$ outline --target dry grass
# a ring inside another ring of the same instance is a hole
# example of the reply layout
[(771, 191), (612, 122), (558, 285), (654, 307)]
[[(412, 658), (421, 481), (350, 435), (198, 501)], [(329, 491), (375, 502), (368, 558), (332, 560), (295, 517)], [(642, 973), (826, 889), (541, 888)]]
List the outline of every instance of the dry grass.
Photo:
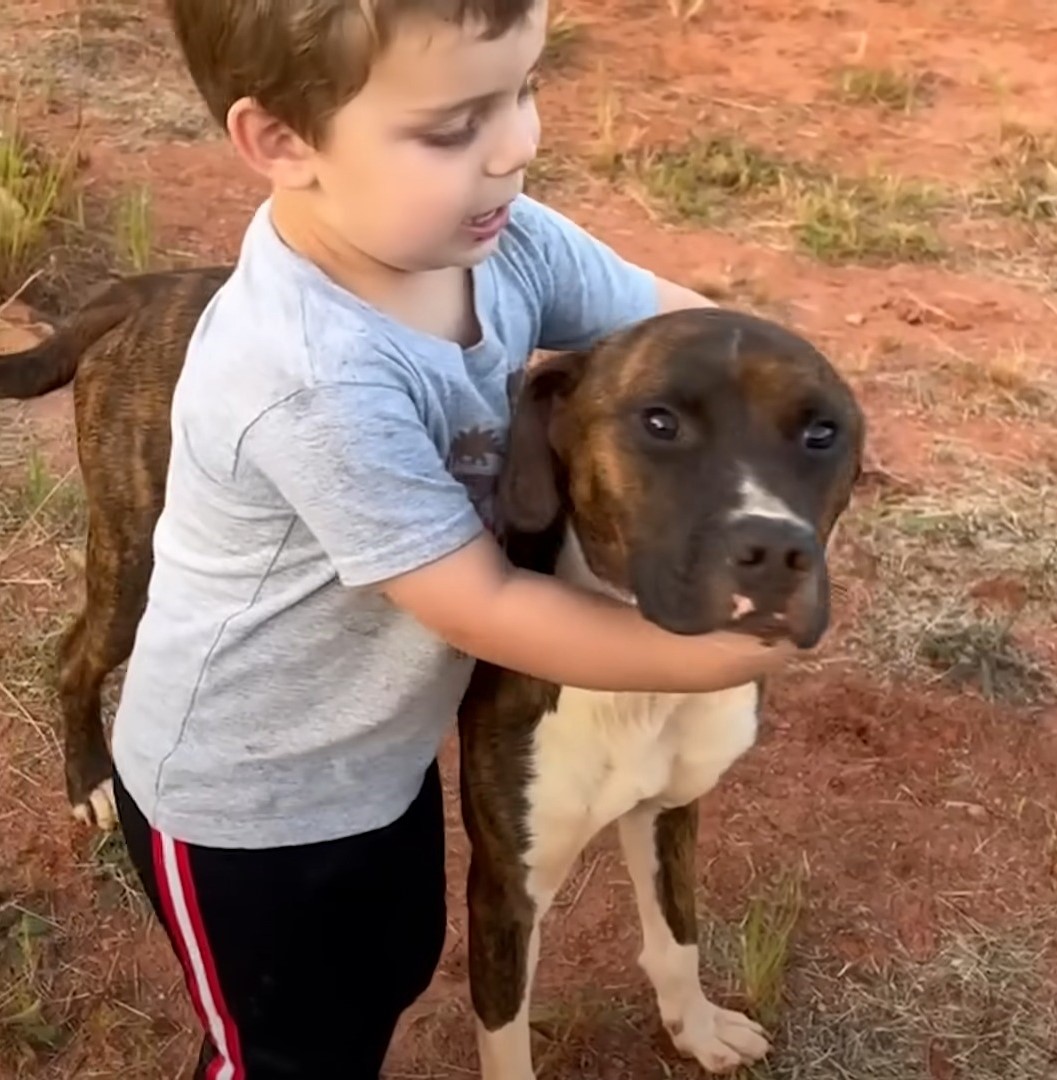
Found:
[[(882, 668), (897, 676), (917, 676), (981, 693), (992, 701), (1031, 702), (1048, 698), (1054, 691), (1053, 678), (1023, 644), (1017, 628), (1034, 618), (1050, 622), (1057, 594), (1057, 516), (1053, 483), (1044, 473), (1020, 479), (987, 471), (964, 476), (962, 487), (935, 495), (892, 493), (858, 509), (846, 519), (855, 546), (872, 562), (874, 577), (870, 603), (850, 635), (850, 643), (879, 662)], [(978, 587), (997, 578), (1013, 582), (1022, 596), (1013, 607), (997, 610), (978, 595)]]
[(1045, 365), (1022, 347), (1015, 346), (978, 355), (968, 355), (937, 339), (938, 353), (925, 365), (881, 380), (898, 382), (918, 409), (938, 415), (966, 418), (983, 416), (1033, 420), (1047, 417), (1057, 406), (1057, 381)]
[(857, 971), (817, 957), (799, 961), (790, 977), (792, 992), (783, 1020), (783, 1036), (769, 1061), (748, 1074), (757, 1080), (932, 1080), (945, 1077), (970, 1077), (974, 1080), (1044, 1080), (1057, 1070), (1057, 1014), (1046, 974), (1050, 960), (1045, 935), (1024, 926), (997, 933), (976, 926), (964, 934), (949, 934), (934, 959), (922, 964), (902, 956), (881, 967)]
[(751, 897), (739, 928), (740, 969), (745, 993), (751, 1011), (766, 1028), (773, 1028), (778, 1021), (781, 1010), (787, 970), (791, 958), (794, 935), (803, 911), (803, 882), (800, 873), (790, 873), (783, 876), (764, 893)]
[(52, 945), (59, 928), (51, 916), (32, 910), (26, 905), (10, 902), (0, 906), (0, 1057), (16, 1071), (37, 1065), (41, 1058), (60, 1049), (69, 1037), (66, 1013), (62, 1003), (54, 1000), (55, 968)]
[(115, 243), (118, 260), (129, 272), (140, 273), (147, 271), (151, 266), (154, 249), (152, 206), (152, 193), (148, 186), (142, 185), (125, 192), (115, 206)]
[(38, 310), (58, 317), (81, 302), (85, 286), (97, 284), (112, 267), (112, 242), (103, 225), (110, 208), (83, 190), (78, 178), (81, 164), (79, 131), (67, 142), (65, 151), (38, 143), (21, 121), (17, 104), (0, 115), (0, 307), (15, 294)]
[(585, 25), (569, 12), (558, 8), (551, 13), (548, 25), (546, 39), (539, 66), (542, 73), (559, 72), (572, 63), (584, 43), (585, 35)]
[(56, 647), (67, 620), (67, 603), (62, 586), (69, 580), (74, 555), (82, 549), (85, 523), (84, 493), (75, 470), (57, 478), (21, 423), (0, 413), (0, 524), (0, 625), (7, 628), (0, 654), (0, 713), (7, 712), (36, 729), (40, 744), (51, 753), (58, 748), (48, 723), (55, 705), (54, 668)]
[(628, 159), (626, 164), (631, 176), (641, 184), (649, 198), (678, 220), (696, 223), (710, 223), (729, 210), (731, 198), (758, 196), (776, 192), (783, 182), (784, 163), (732, 135), (718, 135), (680, 147), (645, 151)]
[(524, 190), (529, 195), (537, 199), (546, 199), (548, 192), (568, 177), (568, 162), (560, 156), (546, 151), (540, 151), (529, 165), (526, 174)]
[[(795, 872), (777, 879), (751, 900), (742, 920), (733, 924), (714, 917), (705, 920), (703, 964), (726, 973), (728, 991), (745, 985), (751, 1012), (765, 1023), (775, 1043), (767, 1060), (738, 1074), (738, 1080), (925, 1080), (968, 1077), (978, 1080), (1040, 1080), (1057, 1074), (1057, 1012), (1049, 976), (1052, 964), (1052, 936), (1046, 932), (1047, 920), (1033, 917), (1003, 930), (990, 930), (959, 915), (959, 933), (948, 927), (932, 959), (917, 961), (894, 946), (892, 958), (883, 964), (870, 961), (849, 965), (798, 943), (800, 917), (810, 917), (810, 902), (803, 908), (801, 875)], [(765, 994), (751, 994), (756, 971), (765, 971)]]
[(39, 265), (58, 224), (75, 210), (74, 180), (78, 153), (74, 145), (62, 155), (44, 151), (34, 145), (21, 126), (17, 110), (0, 117), (0, 300), (14, 292)]
[(839, 99), (850, 104), (873, 105), (896, 111), (907, 112), (933, 101), (937, 80), (931, 73), (906, 71), (885, 67), (850, 66), (838, 70), (836, 77), (836, 94)]
[(27, 440), (19, 440), (22, 452), (21, 468), (12, 470), (7, 479), (0, 487), (0, 568), (15, 554), (18, 548), (36, 542), (51, 541), (69, 545), (79, 543), (83, 537), (86, 522), (84, 495), (76, 469), (72, 468), (59, 477), (53, 473), (40, 449)]
[(221, 134), (176, 55), (175, 39), (158, 10), (121, 0), (79, 0), (76, 4), (42, 17), (31, 5), (5, 5), (0, 20), (6, 14), (15, 28), (29, 22), (36, 32), (22, 35), (19, 50), (0, 49), (0, 76), (23, 87), (28, 95), (114, 121), (114, 138), (140, 149), (150, 140), (196, 140)]
[(97, 899), (102, 907), (122, 907), (137, 921), (149, 920), (151, 909), (133, 866), (122, 834), (119, 830), (113, 833), (96, 836), (88, 862), (80, 868), (94, 879)]
[(1016, 125), (1006, 125), (1000, 135), (1000, 148), (992, 160), (997, 176), (983, 185), (974, 200), (978, 207), (1019, 218), (1036, 225), (1053, 225), (1057, 220), (1057, 132), (1037, 133)]
[(852, 180), (800, 162), (789, 162), (732, 134), (721, 134), (677, 147), (603, 155), (606, 170), (624, 176), (643, 192), (644, 199), (672, 221), (711, 225), (740, 220), (753, 226), (766, 219), (792, 235), (797, 246), (823, 262), (881, 263), (938, 260), (945, 249), (932, 219), (943, 208), (943, 200), (929, 187), (890, 176), (869, 176)]
[(795, 220), (793, 231), (799, 246), (820, 261), (831, 263), (849, 262), (874, 263), (935, 261), (944, 254), (945, 248), (931, 216), (940, 208), (940, 201), (929, 188), (891, 176), (883, 176), (858, 180), (835, 178), (799, 185), (792, 200)]
[[(1057, 138), (1008, 127), (1002, 132), (1001, 147), (983, 180), (968, 190), (884, 172), (849, 175), (812, 162), (792, 159), (743, 137), (736, 131), (718, 131), (679, 144), (649, 145), (643, 123), (633, 123), (616, 92), (602, 80), (595, 137), (586, 164), (596, 173), (625, 186), (657, 216), (673, 223), (744, 230), (790, 242), (821, 262), (878, 265), (911, 262), (964, 261), (967, 249), (958, 229), (972, 218), (1015, 217), (1031, 226), (1018, 239), (989, 250), (974, 248), (973, 259), (1007, 275), (1052, 282), (1052, 256), (1057, 246)], [(849, 85), (902, 108), (910, 96), (921, 102), (937, 80), (930, 76), (896, 78), (868, 71)]]

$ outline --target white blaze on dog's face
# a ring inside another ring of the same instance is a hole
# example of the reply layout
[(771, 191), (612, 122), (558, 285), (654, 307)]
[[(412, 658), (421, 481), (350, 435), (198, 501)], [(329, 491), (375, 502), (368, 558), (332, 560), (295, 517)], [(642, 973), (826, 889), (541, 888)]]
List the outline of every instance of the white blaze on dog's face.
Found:
[(512, 427), (510, 454), (501, 495), (511, 527), (529, 532), (548, 526), (563, 509), (570, 518), (590, 569), (603, 581), (634, 597), (645, 616), (675, 633), (700, 633), (724, 627), (788, 635), (803, 647), (816, 643), (827, 626), (829, 592), (824, 551), (829, 533), (848, 502), (860, 464), (866, 426), (853, 394), (826, 359), (805, 340), (767, 320), (720, 309), (696, 309), (655, 317), (612, 337), (591, 352), (559, 356), (529, 375)]

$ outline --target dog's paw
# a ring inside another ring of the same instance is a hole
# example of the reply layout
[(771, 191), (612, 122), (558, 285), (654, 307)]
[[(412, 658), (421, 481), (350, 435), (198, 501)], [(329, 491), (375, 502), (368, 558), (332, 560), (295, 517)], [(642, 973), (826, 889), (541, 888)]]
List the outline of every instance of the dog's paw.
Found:
[(770, 1048), (762, 1026), (741, 1013), (720, 1008), (703, 999), (688, 1014), (684, 1020), (668, 1024), (668, 1029), (676, 1049), (685, 1056), (696, 1059), (705, 1069), (714, 1074), (727, 1073), (752, 1064), (764, 1057)]
[(95, 825), (104, 832), (111, 832), (117, 827), (118, 821), (112, 779), (107, 779), (92, 790), (87, 799), (73, 806), (73, 816), (79, 821), (87, 825)]

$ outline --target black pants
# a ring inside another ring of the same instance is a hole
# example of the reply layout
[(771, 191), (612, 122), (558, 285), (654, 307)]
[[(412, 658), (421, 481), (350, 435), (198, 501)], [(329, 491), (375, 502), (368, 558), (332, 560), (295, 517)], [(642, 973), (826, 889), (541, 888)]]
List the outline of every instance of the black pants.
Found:
[(132, 862), (182, 965), (191, 999), (206, 1033), (196, 1078), (211, 1080), (377, 1080), (398, 1017), (428, 986), (440, 956), (446, 928), (443, 807), (439, 771), (434, 761), (414, 802), (402, 817), (384, 829), (327, 843), (261, 850), (229, 850), (190, 846), (153, 830), (116, 776), (117, 808)]

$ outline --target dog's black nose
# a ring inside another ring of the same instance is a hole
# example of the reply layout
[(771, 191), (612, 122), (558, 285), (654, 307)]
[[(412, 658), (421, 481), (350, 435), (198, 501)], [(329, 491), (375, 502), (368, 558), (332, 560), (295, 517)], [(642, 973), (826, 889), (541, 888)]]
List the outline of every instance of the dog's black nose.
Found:
[(788, 518), (748, 516), (734, 524), (731, 540), (730, 556), (738, 589), (750, 597), (759, 591), (769, 592), (773, 589), (783, 593), (795, 585), (800, 578), (814, 570), (821, 553), (820, 544), (811, 529), (804, 523)]

